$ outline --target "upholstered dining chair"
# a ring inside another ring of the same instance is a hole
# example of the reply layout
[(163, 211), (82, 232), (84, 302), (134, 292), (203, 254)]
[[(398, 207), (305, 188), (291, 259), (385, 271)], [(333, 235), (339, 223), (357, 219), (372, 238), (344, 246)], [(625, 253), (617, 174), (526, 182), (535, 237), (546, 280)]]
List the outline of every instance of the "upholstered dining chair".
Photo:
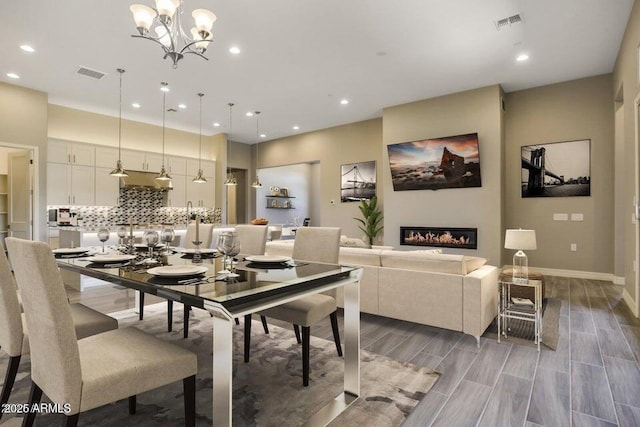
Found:
[[(202, 243), (199, 248), (210, 248), (212, 243), (212, 236), (214, 225), (212, 224), (200, 224), (199, 229), (199, 238)], [(185, 240), (181, 242), (183, 247), (189, 249), (195, 249), (194, 240), (195, 242), (196, 230), (195, 222), (191, 222), (187, 227), (185, 236)], [(173, 301), (169, 300), (167, 302), (167, 329), (170, 333), (172, 330), (173, 316)], [(144, 293), (140, 291), (138, 308), (139, 316), (139, 320), (143, 320), (144, 314)]]
[[(260, 313), (261, 317), (270, 317), (294, 324), (297, 341), (302, 343), (303, 375), (303, 385), (308, 387), (309, 377), (310, 326), (328, 316), (330, 317), (336, 348), (339, 356), (343, 356), (340, 340), (337, 316), (337, 305), (334, 297), (326, 294), (314, 294), (271, 308)], [(315, 262), (337, 264), (339, 257), (340, 228), (328, 227), (304, 227), (298, 229), (295, 238), (293, 252), (293, 259)], [(248, 362), (250, 341), (245, 334), (245, 362)], [(251, 315), (247, 315), (244, 323), (250, 323)], [(300, 340), (300, 327), (302, 327), (302, 339)]]
[[(7, 403), (15, 380), (21, 358), (21, 356), (29, 353), (29, 342), (24, 317), (21, 313), (21, 310), (16, 283), (4, 249), (0, 247), (0, 326), (0, 346), (10, 357), (7, 370), (0, 397), (0, 405)], [(117, 320), (81, 304), (70, 304), (70, 310), (77, 337), (82, 338), (118, 328)], [(0, 410), (0, 419), (3, 414)]]
[[(195, 377), (197, 370), (197, 357), (194, 353), (170, 343), (164, 342), (133, 328), (116, 329), (78, 340), (61, 278), (51, 250), (45, 243), (7, 237), (5, 241), (13, 265), (17, 284), (22, 296), (24, 312), (29, 333), (32, 385), (29, 400), (29, 407), (39, 402), (43, 393), (55, 404), (70, 404), (70, 410), (66, 415), (67, 426), (76, 426), (80, 413), (125, 398), (129, 398), (129, 411), (132, 415), (136, 409), (136, 395), (177, 381), (183, 380), (186, 425), (195, 426)], [(24, 420), (23, 426), (33, 426), (36, 412), (30, 412)]]

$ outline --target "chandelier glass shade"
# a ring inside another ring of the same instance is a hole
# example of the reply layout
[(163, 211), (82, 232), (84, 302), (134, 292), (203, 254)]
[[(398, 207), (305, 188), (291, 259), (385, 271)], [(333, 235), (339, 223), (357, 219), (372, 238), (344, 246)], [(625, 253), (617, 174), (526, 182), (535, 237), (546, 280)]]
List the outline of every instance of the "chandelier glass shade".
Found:
[(200, 118), (199, 127), (200, 125), (199, 132), (199, 167), (197, 175), (192, 180), (192, 182), (197, 183), (206, 183), (207, 181), (203, 175), (203, 171), (201, 166), (202, 152), (201, 154), (202, 148), (202, 97), (205, 95), (202, 93), (198, 93), (200, 104)]
[(139, 34), (132, 35), (132, 37), (144, 38), (156, 42), (161, 45), (165, 53), (164, 58), (170, 58), (173, 63), (173, 68), (177, 68), (178, 62), (188, 53), (194, 54), (206, 60), (204, 53), (212, 39), (212, 28), (217, 18), (215, 14), (205, 9), (196, 9), (191, 13), (195, 24), (188, 32), (182, 28), (183, 0), (155, 0), (155, 8), (140, 4), (132, 4), (130, 8)]
[(127, 177), (128, 175), (124, 169), (122, 165), (121, 158), (121, 146), (122, 124), (122, 75), (126, 70), (118, 68), (117, 71), (119, 74), (119, 123), (118, 146), (118, 158), (116, 168), (110, 172), (110, 176), (117, 177)]
[(163, 106), (162, 119), (163, 123), (162, 128), (162, 164), (160, 174), (154, 179), (160, 181), (167, 181), (171, 180), (171, 178), (166, 171), (165, 166), (165, 125), (166, 103), (166, 93), (169, 85), (165, 82), (161, 82), (161, 90), (163, 94)]

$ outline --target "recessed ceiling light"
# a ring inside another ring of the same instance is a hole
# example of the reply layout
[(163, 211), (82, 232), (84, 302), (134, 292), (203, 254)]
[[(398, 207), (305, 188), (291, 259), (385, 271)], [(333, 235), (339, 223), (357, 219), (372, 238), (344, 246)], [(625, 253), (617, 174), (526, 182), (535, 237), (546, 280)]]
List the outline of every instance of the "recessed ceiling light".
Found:
[(184, 104), (180, 104), (179, 103), (178, 108), (182, 109), (186, 109), (188, 107)]
[(29, 45), (25, 45), (27, 44), (19, 46), (21, 49), (26, 52), (31, 53), (35, 52), (35, 49)]
[(238, 54), (242, 51), (236, 46), (231, 46), (233, 47), (229, 48), (229, 52), (233, 54)]
[(10, 72), (10, 73), (5, 74), (7, 75), (7, 77), (14, 79), (18, 79), (21, 77), (18, 74)]
[(525, 61), (529, 59), (529, 56), (526, 54), (521, 54), (517, 56), (516, 61), (521, 62)]
[(301, 128), (297, 125), (295, 125), (291, 128), (294, 130), (298, 130)]
[(133, 108), (139, 108), (142, 106), (138, 103), (135, 103), (135, 102), (131, 104)]
[(251, 117), (253, 116), (253, 112), (247, 112), (246, 115), (247, 117)]
[(349, 104), (349, 101), (346, 99), (342, 99), (340, 102), (341, 105), (345, 105)]
[(261, 139), (262, 138), (266, 138), (267, 135), (265, 134), (260, 134)]
[(216, 122), (212, 124), (214, 125), (212, 126), (216, 127), (220, 127), (220, 123)]

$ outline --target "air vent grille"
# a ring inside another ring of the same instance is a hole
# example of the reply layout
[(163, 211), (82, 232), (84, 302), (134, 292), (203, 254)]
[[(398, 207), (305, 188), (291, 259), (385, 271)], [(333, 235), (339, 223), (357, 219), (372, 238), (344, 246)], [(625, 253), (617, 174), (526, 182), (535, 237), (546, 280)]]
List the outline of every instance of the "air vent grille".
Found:
[(107, 74), (102, 72), (84, 67), (80, 67), (76, 72), (78, 74), (98, 80), (102, 78)]
[(518, 24), (523, 22), (522, 17), (519, 13), (514, 15), (510, 16), (494, 21), (495, 26), (498, 31), (505, 29), (511, 26), (511, 25)]

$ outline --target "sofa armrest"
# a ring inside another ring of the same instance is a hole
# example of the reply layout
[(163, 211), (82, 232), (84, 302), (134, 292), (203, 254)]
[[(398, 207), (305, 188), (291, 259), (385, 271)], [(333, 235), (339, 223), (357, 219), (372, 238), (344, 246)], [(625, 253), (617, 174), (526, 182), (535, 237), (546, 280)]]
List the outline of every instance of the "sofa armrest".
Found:
[(478, 340), (497, 315), (498, 293), (498, 279), (499, 271), (496, 266), (485, 265), (463, 277), (463, 332), (475, 336)]

